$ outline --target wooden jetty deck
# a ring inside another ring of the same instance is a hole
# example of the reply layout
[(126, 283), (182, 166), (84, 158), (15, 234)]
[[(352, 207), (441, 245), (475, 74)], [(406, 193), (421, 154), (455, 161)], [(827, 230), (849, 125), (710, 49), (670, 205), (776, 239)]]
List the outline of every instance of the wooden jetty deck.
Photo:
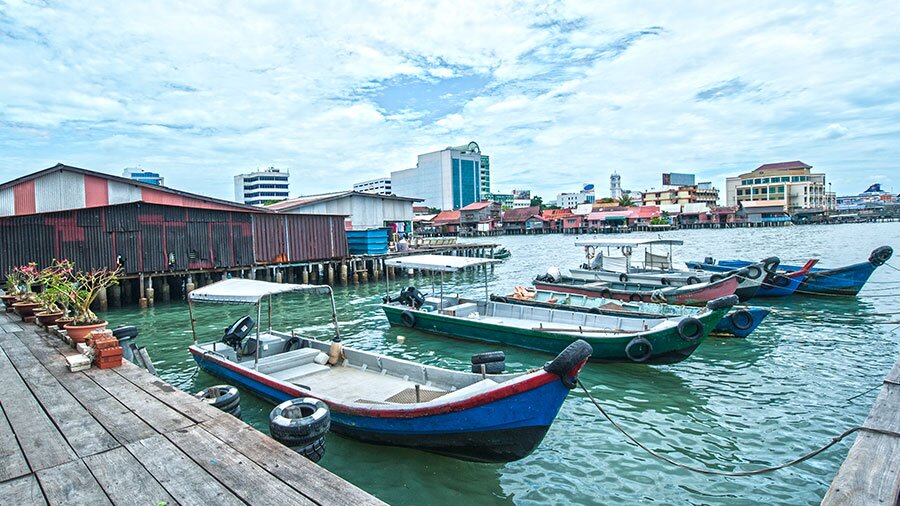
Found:
[(228, 504), (384, 504), (374, 497), (306, 459), (230, 415), (209, 406), (131, 364), (114, 369), (95, 369), (74, 373), (68, 372), (64, 356), (75, 352), (59, 339), (29, 324), (20, 324), (5, 314), (0, 314), (0, 493), (5, 504), (121, 504), (125, 505)]
[(884, 380), (883, 385), (863, 426), (884, 432), (860, 431), (850, 449), (846, 459), (840, 468), (822, 502), (825, 506), (850, 505), (893, 505), (900, 504), (900, 358)]

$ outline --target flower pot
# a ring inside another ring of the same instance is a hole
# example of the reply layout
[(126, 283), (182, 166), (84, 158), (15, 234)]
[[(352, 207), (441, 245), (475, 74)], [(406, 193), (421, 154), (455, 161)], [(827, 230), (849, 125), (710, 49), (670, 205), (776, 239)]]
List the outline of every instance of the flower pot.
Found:
[(16, 313), (24, 320), (30, 317), (34, 316), (36, 310), (40, 307), (40, 303), (32, 302), (18, 302), (13, 304), (13, 308)]
[(12, 306), (15, 302), (16, 300), (16, 296), (14, 295), (0, 295), (0, 299), (3, 303), (7, 310), (12, 310)]
[(84, 343), (91, 332), (95, 330), (105, 328), (109, 322), (104, 321), (96, 324), (88, 325), (76, 325), (70, 324), (64, 325), (64, 329), (66, 330), (69, 337), (76, 343)]
[(57, 320), (56, 324), (58, 328), (58, 329), (63, 330), (65, 326), (70, 324), (75, 320), (71, 317), (62, 317)]
[(60, 318), (65, 314), (60, 311), (56, 312), (52, 312), (44, 311), (45, 312), (40, 312), (35, 315), (42, 326), (49, 327), (55, 325)]

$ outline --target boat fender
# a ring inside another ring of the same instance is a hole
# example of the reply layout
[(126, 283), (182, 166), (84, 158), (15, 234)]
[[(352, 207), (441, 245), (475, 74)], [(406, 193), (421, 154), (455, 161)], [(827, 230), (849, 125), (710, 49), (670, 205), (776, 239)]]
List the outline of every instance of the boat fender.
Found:
[(734, 312), (730, 315), (731, 324), (738, 330), (748, 330), (753, 324), (754, 319), (751, 313), (745, 309), (741, 309)]
[(882, 246), (877, 248), (871, 253), (869, 258), (869, 262), (876, 266), (880, 266), (887, 262), (892, 256), (893, 252), (892, 248), (889, 246)]
[(694, 276), (689, 276), (686, 280), (686, 284), (690, 285), (699, 284), (701, 281), (698, 277)]
[(325, 365), (328, 361), (329, 357), (328, 354), (327, 354), (323, 352), (319, 352), (314, 358), (314, 362), (317, 364), (321, 365)]
[(662, 283), (660, 284), (667, 286), (671, 285), (671, 281), (667, 278), (661, 278), (660, 282)]
[(216, 385), (205, 389), (195, 394), (195, 398), (203, 401), (210, 405), (223, 411), (229, 412), (234, 410), (236, 406), (239, 406), (239, 392), (236, 387), (228, 385)]
[(406, 310), (401, 313), (401, 320), (404, 326), (409, 327), (414, 327), (416, 322), (416, 317), (414, 313), (410, 310)]
[(627, 274), (623, 273), (621, 275), (620, 273), (619, 280), (620, 282), (624, 283), (628, 281), (628, 277)]
[(328, 406), (321, 400), (309, 397), (292, 399), (279, 404), (269, 414), (269, 424), (270, 434), (273, 438), (286, 446), (299, 449), (313, 443), (326, 435), (330, 427), (330, 412)]
[(588, 311), (589, 313), (596, 314), (602, 314), (602, 312), (600, 308), (598, 307), (591, 307)]
[(774, 275), (772, 279), (772, 284), (779, 287), (787, 287), (790, 283), (790, 279), (784, 276), (780, 275)]
[(709, 281), (710, 283), (714, 283), (719, 281), (723, 279), (723, 276), (719, 274), (714, 274), (710, 277)]
[(505, 361), (494, 361), (490, 362), (476, 364), (472, 364), (471, 369), (472, 373), (481, 374), (502, 374), (505, 369)]
[[(653, 347), (651, 342), (643, 337), (639, 336), (634, 338), (626, 345), (625, 350), (626, 356), (632, 361), (640, 363), (644, 362), (649, 359), (653, 352)], [(642, 349), (644, 352), (640, 353)]]
[(494, 351), (490, 352), (486, 352), (474, 354), (471, 357), (471, 364), (479, 364), (493, 362), (501, 362), (505, 360), (505, 353), (502, 351)]
[(739, 297), (736, 295), (728, 295), (730, 296), (721, 297), (708, 302), (707, 303), (707, 309), (714, 310), (730, 308), (737, 304), (739, 301)]
[(633, 302), (641, 302), (643, 299), (642, 295), (638, 293), (633, 293), (629, 296), (629, 300)]
[(291, 351), (296, 349), (300, 349), (309, 347), (309, 341), (301, 338), (297, 336), (293, 336), (287, 341), (286, 341), (283, 349), (283, 353)]
[(762, 275), (762, 271), (757, 265), (752, 265), (743, 270), (746, 274), (745, 277), (754, 280), (758, 279)]
[(611, 291), (608, 289), (602, 289), (600, 292), (600, 296), (607, 299), (611, 297)]
[[(546, 372), (557, 375), (567, 388), (572, 389), (576, 386), (577, 375), (580, 370), (580, 366), (592, 355), (593, 349), (590, 344), (580, 339), (569, 345), (551, 361), (544, 364), (543, 368)], [(575, 377), (569, 377), (574, 372)]]
[(765, 271), (771, 273), (775, 272), (777, 268), (780, 263), (780, 258), (775, 256), (771, 257), (768, 257), (761, 262)]
[(677, 328), (678, 333), (682, 339), (688, 342), (693, 342), (700, 338), (704, 335), (704, 328), (703, 324), (699, 319), (692, 317), (687, 317), (679, 321)]

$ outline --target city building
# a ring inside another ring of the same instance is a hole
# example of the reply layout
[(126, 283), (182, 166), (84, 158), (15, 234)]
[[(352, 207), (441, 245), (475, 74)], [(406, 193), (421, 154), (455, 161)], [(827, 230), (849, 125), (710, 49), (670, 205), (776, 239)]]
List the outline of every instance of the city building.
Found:
[(475, 141), (471, 141), (465, 145), (459, 146), (452, 148), (461, 152), (480, 155), (480, 178), (479, 176), (481, 194), (485, 195), (490, 193), (490, 157), (487, 155), (481, 154), (479, 145)]
[(249, 205), (260, 205), (284, 200), (289, 197), (289, 171), (270, 167), (265, 170), (234, 176), (235, 201)]
[(514, 199), (523, 200), (529, 200), (532, 198), (531, 194), (531, 190), (520, 190), (514, 189), (513, 191)]
[[(448, 210), (462, 208), (469, 204), (482, 200), (483, 177), (482, 170), (482, 156), (476, 143), (472, 142), (461, 147), (448, 147), (442, 150), (418, 155), (417, 167), (390, 173), (393, 192), (402, 195), (414, 195), (423, 199), (426, 206)], [(487, 180), (489, 186), (489, 175)]]
[(580, 192), (574, 193), (561, 193), (557, 195), (555, 206), (565, 209), (571, 209), (576, 208), (579, 204), (588, 203), (595, 203), (594, 184), (585, 184)]
[(662, 186), (695, 186), (695, 174), (675, 173), (662, 173)]
[(499, 227), (501, 216), (501, 207), (499, 203), (489, 202), (478, 202), (470, 204), (460, 209), (460, 231), (467, 234), (474, 234), (483, 235), (490, 234), (496, 231)]
[(545, 230), (545, 220), (541, 215), (541, 210), (539, 206), (530, 206), (509, 210), (502, 214), (502, 226), (505, 234), (543, 233)]
[(381, 178), (375, 179), (353, 184), (353, 191), (357, 192), (372, 193), (384, 195), (389, 195), (393, 194), (391, 180), (389, 177), (383, 177)]
[(812, 166), (799, 161), (765, 164), (750, 172), (726, 179), (726, 205), (767, 209), (765, 213), (775, 217), (773, 212), (768, 208), (779, 208), (788, 213), (801, 209), (820, 208), (826, 210), (831, 209), (833, 198), (825, 189), (825, 173), (811, 173)]
[(512, 208), (512, 203), (516, 196), (512, 193), (487, 193), (482, 196), (482, 200), (491, 201), (495, 202), (501, 205), (501, 207), (508, 208)]
[(160, 186), (164, 186), (164, 178), (158, 173), (146, 171), (138, 168), (126, 168), (123, 172), (123, 177), (140, 182)]
[(611, 198), (615, 199), (619, 199), (622, 197), (623, 193), (621, 185), (621, 177), (617, 172), (613, 172), (610, 177), (610, 194)]
[(706, 204), (710, 208), (717, 206), (719, 189), (713, 188), (711, 182), (702, 182), (693, 185), (685, 186), (672, 186), (661, 189), (654, 189), (643, 192), (641, 205), (646, 206), (656, 206), (677, 204), (682, 205), (696, 203)]
[(521, 199), (517, 198), (512, 200), (511, 207), (514, 209), (518, 209), (530, 207), (532, 202), (530, 198), (526, 199)]
[(265, 206), (267, 209), (284, 213), (327, 215), (345, 215), (347, 228), (354, 230), (363, 230), (375, 228), (390, 227), (394, 233), (406, 233), (410, 231), (414, 214), (413, 205), (421, 200), (414, 198), (349, 191), (307, 196), (286, 200)]

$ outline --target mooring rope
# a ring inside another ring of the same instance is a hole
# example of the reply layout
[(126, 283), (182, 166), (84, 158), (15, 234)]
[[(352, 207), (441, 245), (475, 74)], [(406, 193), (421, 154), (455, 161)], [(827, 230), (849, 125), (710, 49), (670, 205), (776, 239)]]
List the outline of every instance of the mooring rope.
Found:
[(632, 442), (649, 454), (671, 465), (697, 473), (722, 476), (747, 476), (763, 474), (795, 465), (811, 458), (821, 453), (850, 435), (858, 431), (867, 431), (875, 433), (900, 437), (900, 434), (880, 429), (858, 426), (848, 429), (822, 446), (796, 459), (774, 466), (747, 471), (722, 471), (698, 467), (678, 462), (653, 450), (639, 441), (616, 422), (606, 411), (592, 395), (579, 378), (577, 382), (590, 400), (598, 409), (603, 416), (618, 430)]

